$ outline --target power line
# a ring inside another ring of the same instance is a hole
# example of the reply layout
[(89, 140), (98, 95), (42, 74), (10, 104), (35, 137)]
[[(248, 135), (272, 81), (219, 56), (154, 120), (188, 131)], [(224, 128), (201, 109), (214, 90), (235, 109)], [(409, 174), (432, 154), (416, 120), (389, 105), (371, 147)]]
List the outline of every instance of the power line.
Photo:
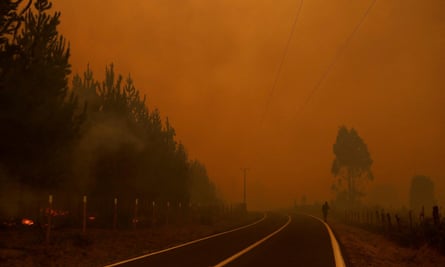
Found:
[(271, 89), (269, 92), (269, 96), (268, 96), (265, 109), (261, 118), (260, 125), (262, 125), (264, 121), (269, 108), (270, 104), (272, 100), (273, 94), (277, 85), (284, 63), (286, 57), (289, 49), (290, 43), (292, 39), (297, 23), (302, 8), (303, 2), (303, 0), (300, 0), (300, 4), (293, 22), (292, 28), (286, 43), (283, 55), (282, 56), (279, 64), (278, 69), (273, 82), (272, 85)]
[(317, 82), (314, 87), (310, 92), (305, 102), (300, 107), (297, 111), (295, 116), (298, 117), (298, 116), (303, 110), (305, 106), (309, 103), (312, 98), (314, 94), (321, 86), (323, 82), (327, 77), (330, 72), (337, 62), (340, 57), (348, 46), (354, 36), (358, 31), (370, 13), (370, 12), (374, 6), (377, 0), (373, 0), (369, 6), (359, 22), (351, 33), (346, 40), (344, 45), (339, 49), (331, 63), (325, 71)]

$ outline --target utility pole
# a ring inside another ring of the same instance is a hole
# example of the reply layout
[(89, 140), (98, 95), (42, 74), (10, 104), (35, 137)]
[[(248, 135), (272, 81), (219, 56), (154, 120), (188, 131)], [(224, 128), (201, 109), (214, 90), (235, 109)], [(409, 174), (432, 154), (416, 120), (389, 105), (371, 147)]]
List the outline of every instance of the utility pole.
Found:
[(243, 172), (244, 183), (243, 196), (243, 201), (244, 207), (247, 211), (246, 193), (246, 180), (247, 172), (248, 168), (243, 168), (241, 169)]

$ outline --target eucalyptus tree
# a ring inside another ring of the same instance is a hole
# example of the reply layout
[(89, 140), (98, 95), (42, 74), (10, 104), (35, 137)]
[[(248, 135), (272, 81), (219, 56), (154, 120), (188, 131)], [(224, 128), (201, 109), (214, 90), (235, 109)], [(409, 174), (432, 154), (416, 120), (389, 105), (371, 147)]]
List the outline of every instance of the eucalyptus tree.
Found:
[(371, 169), (373, 161), (369, 152), (366, 144), (354, 128), (349, 129), (344, 126), (341, 126), (338, 131), (336, 141), (333, 146), (333, 150), (335, 157), (332, 164), (331, 172), (337, 179), (333, 186), (334, 189), (337, 193), (339, 198), (343, 197), (345, 201), (352, 205), (356, 204), (357, 202), (364, 193), (361, 187), (363, 181), (372, 180), (373, 176)]

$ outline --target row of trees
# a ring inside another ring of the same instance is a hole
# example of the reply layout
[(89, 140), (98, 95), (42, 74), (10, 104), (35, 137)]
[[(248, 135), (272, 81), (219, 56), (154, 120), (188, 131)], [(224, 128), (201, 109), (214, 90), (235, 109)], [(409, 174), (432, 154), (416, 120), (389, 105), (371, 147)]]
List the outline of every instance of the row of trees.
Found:
[(116, 74), (112, 65), (105, 67), (105, 80), (98, 82), (88, 66), (83, 75), (74, 75), (71, 89), (68, 82), (71, 69), (69, 62), (70, 48), (65, 38), (57, 30), (61, 13), (50, 14), (51, 4), (48, 0), (8, 0), (0, 2), (0, 123), (2, 130), (0, 141), (0, 184), (6, 186), (11, 182), (17, 182), (24, 188), (45, 192), (62, 189), (78, 194), (91, 194), (107, 197), (114, 196), (139, 195), (156, 200), (212, 202), (216, 201), (216, 189), (209, 179), (205, 167), (197, 160), (189, 160), (184, 146), (175, 140), (175, 131), (168, 119), (163, 120), (158, 109), (148, 110), (145, 96), (141, 96), (130, 76), (124, 79), (122, 75)]
[[(175, 131), (167, 117), (163, 123), (158, 109), (148, 110), (146, 103), (146, 96), (142, 97), (136, 88), (130, 75), (124, 79), (122, 75), (116, 75), (112, 64), (105, 68), (105, 79), (101, 82), (97, 81), (88, 66), (82, 76), (76, 74), (73, 78), (72, 90), (78, 96), (80, 102), (89, 103), (85, 110), (87, 119), (82, 129), (82, 138), (78, 151), (77, 163), (81, 165), (82, 177), (90, 177), (76, 185), (83, 189), (89, 187), (94, 195), (138, 195), (166, 201), (183, 202), (190, 200), (194, 202), (207, 203), (216, 201), (216, 192), (214, 186), (209, 180), (205, 167), (197, 160), (189, 161), (183, 144), (175, 140)], [(91, 155), (85, 158), (84, 154)]]

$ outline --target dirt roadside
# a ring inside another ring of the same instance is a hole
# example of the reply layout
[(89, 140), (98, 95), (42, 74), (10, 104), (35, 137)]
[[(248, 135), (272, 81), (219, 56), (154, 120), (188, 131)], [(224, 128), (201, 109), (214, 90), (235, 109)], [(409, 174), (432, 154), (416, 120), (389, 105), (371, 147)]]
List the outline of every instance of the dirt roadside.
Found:
[(441, 254), (433, 248), (425, 245), (417, 249), (406, 247), (402, 247), (393, 241), (380, 234), (370, 232), (360, 228), (347, 225), (334, 221), (330, 221), (329, 223), (342, 247), (342, 252), (345, 258), (346, 263), (348, 267), (387, 267), (399, 266), (416, 267), (438, 267), (445, 266), (445, 255)]
[(16, 231), (2, 232), (0, 242), (0, 265), (6, 267), (29, 266), (43, 266), (47, 267), (58, 266), (101, 266), (153, 251), (158, 250), (220, 232), (253, 222), (262, 216), (258, 214), (251, 214), (241, 219), (233, 218), (221, 220), (210, 225), (201, 224), (167, 225), (153, 229), (131, 229), (115, 231), (111, 230), (89, 229), (86, 235), (82, 235), (78, 229), (54, 231), (51, 244), (44, 246), (43, 236), (31, 231)]

